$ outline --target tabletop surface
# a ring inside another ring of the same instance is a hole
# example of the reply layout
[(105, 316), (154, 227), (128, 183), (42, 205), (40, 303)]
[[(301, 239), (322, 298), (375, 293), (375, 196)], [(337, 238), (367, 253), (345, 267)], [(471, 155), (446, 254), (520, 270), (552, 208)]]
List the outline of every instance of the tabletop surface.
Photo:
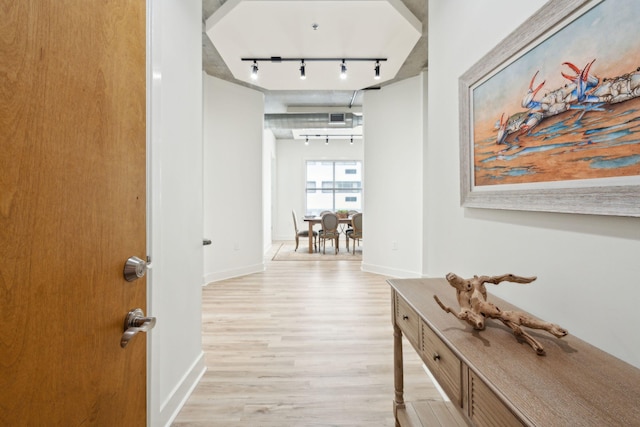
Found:
[[(320, 217), (315, 217), (309, 218), (305, 217), (304, 220), (306, 222), (320, 222), (322, 218)], [(338, 218), (339, 222), (343, 223), (346, 222), (351, 222), (352, 217), (348, 217), (346, 218)]]

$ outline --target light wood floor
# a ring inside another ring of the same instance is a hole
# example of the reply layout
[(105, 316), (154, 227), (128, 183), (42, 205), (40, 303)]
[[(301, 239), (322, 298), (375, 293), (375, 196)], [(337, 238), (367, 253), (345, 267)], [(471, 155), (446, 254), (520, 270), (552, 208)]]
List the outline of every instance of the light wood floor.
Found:
[[(172, 425), (176, 427), (196, 426), (253, 427), (326, 426), (394, 426), (392, 410), (393, 390), (393, 333), (391, 323), (390, 292), (384, 276), (361, 272), (359, 262), (347, 261), (324, 262), (314, 261), (269, 261), (265, 272), (213, 283), (203, 288), (203, 347), (206, 354), (207, 371)], [(410, 345), (405, 343), (405, 400), (428, 399), (441, 400), (440, 396), (422, 369), (420, 361)]]

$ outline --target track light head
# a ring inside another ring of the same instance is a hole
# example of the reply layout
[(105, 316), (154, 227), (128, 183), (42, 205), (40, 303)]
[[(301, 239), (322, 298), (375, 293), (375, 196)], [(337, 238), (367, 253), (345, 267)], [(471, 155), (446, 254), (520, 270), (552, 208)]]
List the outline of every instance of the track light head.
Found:
[(251, 77), (253, 80), (257, 80), (258, 76), (258, 68), (257, 61), (254, 60), (252, 65), (251, 68)]
[(378, 61), (377, 60), (374, 69), (375, 72), (374, 79), (379, 80), (380, 78), (380, 62)]
[(305, 140), (305, 145), (309, 145), (309, 137), (307, 136)]
[(306, 69), (305, 63), (303, 58), (301, 62), (300, 73), (300, 78), (301, 80), (305, 80), (306, 78), (306, 74), (305, 67)]
[(328, 145), (329, 141), (329, 137), (327, 135), (326, 138), (325, 145)]
[(346, 79), (347, 77), (347, 69), (346, 64), (344, 59), (343, 58), (341, 65), (340, 79)]
[(350, 140), (350, 144), (353, 145), (353, 136), (351, 136)]

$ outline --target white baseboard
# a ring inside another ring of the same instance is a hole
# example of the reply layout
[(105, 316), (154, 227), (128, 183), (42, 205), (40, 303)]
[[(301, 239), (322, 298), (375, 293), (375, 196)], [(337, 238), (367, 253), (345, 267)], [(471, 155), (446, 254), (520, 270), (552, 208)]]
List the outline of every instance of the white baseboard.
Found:
[(204, 276), (204, 281), (203, 286), (209, 283), (247, 275), (251, 274), (265, 271), (266, 267), (264, 261), (263, 263), (247, 266), (241, 268), (217, 272), (208, 273), (208, 274)]
[(190, 368), (172, 391), (167, 399), (161, 404), (158, 425), (169, 427), (176, 417), (199, 382), (206, 371), (204, 356), (204, 352), (201, 352), (199, 356), (194, 362)]
[(369, 264), (363, 262), (361, 267), (362, 271), (388, 276), (395, 278), (418, 278), (422, 275), (418, 272), (414, 272), (391, 268), (386, 267), (377, 265)]

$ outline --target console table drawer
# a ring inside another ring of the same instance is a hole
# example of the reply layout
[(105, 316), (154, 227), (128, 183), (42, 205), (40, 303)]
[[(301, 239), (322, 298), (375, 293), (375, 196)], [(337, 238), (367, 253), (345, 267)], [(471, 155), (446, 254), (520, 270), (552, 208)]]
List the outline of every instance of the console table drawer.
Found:
[(469, 416), (475, 425), (479, 427), (483, 426), (492, 427), (504, 426), (505, 427), (520, 426), (524, 425), (498, 398), (488, 386), (471, 371), (469, 371)]
[(454, 354), (438, 337), (425, 322), (421, 320), (422, 341), (421, 354), (423, 360), (430, 371), (452, 401), (459, 407), (461, 406), (461, 362)]
[(396, 294), (396, 300), (395, 305), (396, 309), (395, 316), (395, 322), (400, 328), (407, 339), (417, 348), (419, 344), (418, 338), (419, 336), (419, 318), (416, 313), (403, 298)]

